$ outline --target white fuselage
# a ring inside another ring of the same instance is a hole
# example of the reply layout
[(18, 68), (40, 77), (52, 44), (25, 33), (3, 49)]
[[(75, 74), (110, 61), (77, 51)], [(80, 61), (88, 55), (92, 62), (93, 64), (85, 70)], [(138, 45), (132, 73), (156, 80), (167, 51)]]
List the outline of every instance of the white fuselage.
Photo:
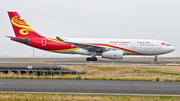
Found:
[[(168, 43), (164, 41), (155, 40), (145, 39), (111, 39), (91, 38), (63, 38), (63, 40), (70, 42), (75, 42), (79, 43), (92, 44), (99, 45), (103, 47), (106, 47), (110, 49), (116, 49), (121, 50), (123, 51), (123, 55), (158, 55), (165, 54), (171, 52), (175, 50), (175, 48)], [(78, 49), (69, 51), (62, 52), (60, 53), (74, 54), (91, 55), (91, 51), (90, 53), (88, 50), (81, 48)], [(97, 53), (97, 55), (101, 55), (101, 53)]]

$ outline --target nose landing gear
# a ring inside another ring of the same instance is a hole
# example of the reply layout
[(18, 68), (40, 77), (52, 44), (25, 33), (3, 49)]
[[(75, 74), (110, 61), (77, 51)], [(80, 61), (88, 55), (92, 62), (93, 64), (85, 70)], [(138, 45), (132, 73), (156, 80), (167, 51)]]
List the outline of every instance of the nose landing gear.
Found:
[(155, 62), (157, 62), (158, 61), (157, 56), (155, 56), (154, 61)]

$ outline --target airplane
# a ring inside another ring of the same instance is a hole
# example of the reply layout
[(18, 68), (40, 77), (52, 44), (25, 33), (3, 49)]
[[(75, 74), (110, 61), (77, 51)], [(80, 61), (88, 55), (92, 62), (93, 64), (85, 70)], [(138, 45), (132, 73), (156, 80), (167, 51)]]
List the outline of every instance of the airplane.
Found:
[(17, 12), (13, 11), (8, 11), (8, 14), (16, 37), (10, 36), (5, 36), (11, 39), (13, 41), (17, 42), (46, 51), (59, 53), (70, 54), (76, 54), (87, 55), (91, 56), (86, 58), (86, 61), (97, 61), (97, 57), (95, 56), (102, 56), (102, 58), (115, 59), (123, 59), (124, 54), (125, 55), (142, 55), (146, 56), (147, 55), (151, 55), (155, 56), (154, 61), (156, 62), (158, 61), (157, 56), (163, 54), (169, 53), (175, 50), (175, 46), (174, 48), (170, 43), (163, 41), (158, 40), (142, 39), (108, 39), (98, 38), (62, 38), (58, 37), (54, 38), (46, 37), (42, 36), (37, 33), (19, 16)]

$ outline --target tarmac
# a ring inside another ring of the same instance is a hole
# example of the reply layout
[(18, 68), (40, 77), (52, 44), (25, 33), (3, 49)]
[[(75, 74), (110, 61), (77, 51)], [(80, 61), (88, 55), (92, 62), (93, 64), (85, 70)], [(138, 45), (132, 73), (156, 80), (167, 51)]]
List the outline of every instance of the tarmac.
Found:
[(170, 65), (173, 66), (180, 66), (180, 61), (168, 61), (164, 62), (164, 61), (155, 62), (151, 61), (93, 61), (89, 62), (85, 61), (57, 61), (59, 62), (55, 61), (46, 61), (44, 62), (0, 62), (0, 68), (27, 68), (27, 66), (32, 66), (34, 68), (58, 68), (62, 66), (66, 66), (83, 65), (110, 65), (108, 64), (115, 65), (145, 65), (150, 66), (154, 65), (165, 66), (171, 66), (169, 65), (163, 65), (167, 63), (175, 64), (177, 65)]
[(53, 93), (68, 94), (86, 94), (93, 95), (91, 94), (100, 95), (100, 94), (107, 95), (119, 95), (117, 96), (123, 95), (142, 96), (144, 95), (149, 96), (180, 96), (180, 82), (166, 82), (138, 81), (121, 81), (101, 80), (68, 80), (60, 79), (56, 80), (52, 79), (0, 79), (0, 91), (1, 93), (12, 92), (16, 93), (20, 92), (29, 93), (42, 93), (44, 92), (45, 94), (49, 92), (49, 94)]

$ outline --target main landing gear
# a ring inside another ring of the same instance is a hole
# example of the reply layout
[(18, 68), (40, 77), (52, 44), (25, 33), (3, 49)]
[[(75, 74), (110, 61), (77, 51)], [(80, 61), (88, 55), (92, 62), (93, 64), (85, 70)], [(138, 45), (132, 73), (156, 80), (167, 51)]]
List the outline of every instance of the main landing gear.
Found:
[(86, 58), (86, 61), (97, 61), (96, 55), (96, 51), (91, 51), (91, 57)]
[(158, 61), (157, 56), (155, 56), (154, 61), (155, 62), (157, 62)]
[(90, 57), (86, 58), (86, 61), (97, 61), (97, 58), (95, 57)]

